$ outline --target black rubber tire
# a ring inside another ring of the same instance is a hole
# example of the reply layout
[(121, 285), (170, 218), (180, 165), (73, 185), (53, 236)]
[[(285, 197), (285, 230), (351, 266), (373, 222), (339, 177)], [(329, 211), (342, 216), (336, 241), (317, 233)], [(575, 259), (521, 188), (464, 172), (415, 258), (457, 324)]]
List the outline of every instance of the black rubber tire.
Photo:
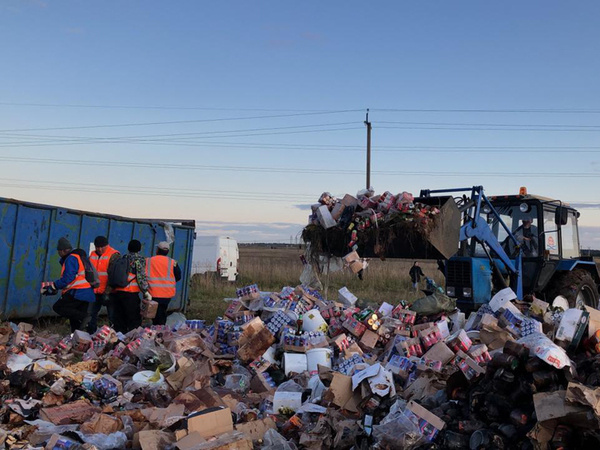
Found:
[(563, 296), (568, 300), (570, 308), (582, 308), (583, 304), (578, 304), (577, 299), (580, 293), (585, 305), (597, 308), (600, 296), (597, 285), (593, 277), (588, 271), (581, 269), (577, 269), (558, 276), (552, 281), (546, 292), (546, 301), (551, 302), (559, 295)]

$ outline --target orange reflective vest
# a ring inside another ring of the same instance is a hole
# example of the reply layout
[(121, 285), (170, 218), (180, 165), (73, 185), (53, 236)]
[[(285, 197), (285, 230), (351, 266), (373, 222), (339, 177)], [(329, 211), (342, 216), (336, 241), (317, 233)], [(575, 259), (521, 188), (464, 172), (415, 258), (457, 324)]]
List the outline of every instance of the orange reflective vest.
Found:
[(95, 267), (98, 274), (100, 283), (99, 287), (94, 290), (94, 294), (101, 294), (105, 293), (108, 283), (108, 267), (111, 257), (115, 254), (119, 253), (118, 251), (109, 246), (108, 246), (104, 253), (100, 256), (94, 251), (91, 252), (89, 257), (91, 264)]
[(113, 289), (113, 292), (124, 292), (137, 293), (141, 292), (141, 291), (138, 285), (136, 275), (132, 273), (128, 273), (128, 283), (129, 283), (126, 287), (122, 288), (123, 287), (117, 287)]
[(149, 291), (152, 297), (161, 298), (174, 298), (176, 291), (176, 280), (174, 274), (174, 267), (176, 263), (172, 258), (160, 255), (157, 255), (146, 259), (146, 273), (149, 286)]
[[(73, 281), (62, 290), (63, 294), (70, 290), (91, 288), (90, 283), (86, 280), (85, 275), (85, 268), (83, 263), (79, 255), (71, 253), (67, 258), (71, 256), (76, 258), (78, 262), (78, 268), (76, 276)], [(65, 264), (63, 264), (61, 271), (61, 276), (62, 278), (65, 268)]]

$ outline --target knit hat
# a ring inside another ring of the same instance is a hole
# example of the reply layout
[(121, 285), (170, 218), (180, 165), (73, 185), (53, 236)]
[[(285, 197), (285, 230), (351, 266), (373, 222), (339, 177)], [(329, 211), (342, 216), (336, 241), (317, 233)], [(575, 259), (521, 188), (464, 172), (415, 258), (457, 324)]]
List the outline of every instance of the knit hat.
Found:
[(94, 245), (96, 248), (101, 247), (107, 246), (109, 242), (108, 243), (108, 239), (104, 236), (97, 236), (94, 241)]
[(169, 243), (165, 241), (163, 241), (159, 243), (157, 247), (158, 249), (166, 251), (169, 251), (170, 249)]
[(68, 239), (64, 237), (61, 237), (58, 241), (57, 249), (58, 251), (62, 251), (69, 250), (73, 248), (72, 245)]
[(132, 253), (140, 252), (142, 247), (142, 245), (140, 241), (136, 240), (131, 240), (128, 245), (128, 251)]

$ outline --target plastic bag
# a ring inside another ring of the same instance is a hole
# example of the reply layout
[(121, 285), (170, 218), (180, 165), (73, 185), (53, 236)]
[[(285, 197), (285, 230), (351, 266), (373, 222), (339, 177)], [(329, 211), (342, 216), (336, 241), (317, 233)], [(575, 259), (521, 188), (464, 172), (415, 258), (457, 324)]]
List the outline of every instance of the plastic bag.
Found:
[(533, 333), (518, 340), (517, 342), (525, 346), (539, 358), (548, 364), (558, 369), (561, 369), (566, 366), (572, 365), (566, 352), (544, 335), (540, 333)]
[(289, 380), (279, 385), (276, 391), (277, 392), (303, 392), (304, 389), (297, 383), (293, 380)]
[(309, 400), (311, 403), (315, 403), (320, 400), (323, 393), (326, 389), (326, 387), (321, 381), (318, 375), (313, 375), (308, 382), (308, 389), (312, 390)]
[(274, 429), (269, 429), (264, 435), (263, 439), (263, 443), (262, 450), (298, 450), (294, 443), (288, 441), (280, 434)]
[(130, 416), (124, 415), (120, 417), (123, 424), (123, 431), (126, 435), (128, 439), (133, 439), (133, 438), (135, 431), (133, 420)]
[(449, 297), (444, 294), (439, 293), (435, 293), (416, 300), (410, 307), (411, 310), (421, 315), (432, 315), (444, 312), (453, 312), (456, 308), (456, 300)]
[(252, 376), (250, 372), (242, 366), (238, 364), (234, 364), (232, 368), (233, 373), (225, 376), (225, 380), (224, 387), (235, 392), (244, 393), (248, 390), (249, 386)]
[(162, 346), (157, 346), (153, 341), (147, 340), (143, 340), (139, 348), (136, 352), (136, 354), (144, 370), (149, 370), (154, 371), (158, 369), (163, 373), (170, 373), (174, 372), (176, 361), (172, 353)]
[(402, 400), (398, 400), (390, 409), (390, 413), (377, 425), (373, 425), (373, 435), (374, 439), (387, 449), (396, 450), (411, 450), (427, 442), (417, 425), (404, 412), (407, 403)]
[(167, 317), (166, 322), (166, 326), (169, 328), (178, 328), (182, 326), (186, 323), (186, 316), (179, 312), (174, 312)]
[(320, 280), (314, 267), (310, 264), (304, 264), (304, 266), (300, 279), (301, 284), (310, 288), (311, 289), (323, 290), (323, 286)]
[(118, 379), (120, 377), (130, 377), (132, 376), (140, 370), (135, 366), (135, 365), (127, 363), (123, 363), (112, 375), (113, 377)]
[(33, 362), (31, 358), (24, 354), (10, 354), (10, 356), (8, 357), (6, 365), (11, 372), (15, 372), (23, 370)]
[(125, 433), (119, 431), (108, 435), (97, 433), (99, 434), (86, 435), (80, 432), (76, 432), (79, 436), (85, 443), (90, 444), (94, 446), (99, 450), (110, 450), (119, 448), (126, 448), (128, 439)]
[(62, 434), (68, 431), (76, 431), (80, 426), (76, 424), (72, 425), (63, 425), (57, 426), (50, 422), (38, 419), (31, 421), (25, 419), (25, 423), (32, 425), (37, 427), (36, 432), (42, 435), (48, 435), (49, 438), (53, 434)]

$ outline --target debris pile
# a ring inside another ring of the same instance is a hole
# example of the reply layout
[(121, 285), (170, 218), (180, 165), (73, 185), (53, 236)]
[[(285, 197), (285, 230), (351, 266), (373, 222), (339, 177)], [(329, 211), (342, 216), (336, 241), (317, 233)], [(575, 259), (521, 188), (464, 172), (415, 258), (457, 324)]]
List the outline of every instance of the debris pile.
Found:
[(341, 257), (352, 251), (356, 251), (360, 248), (372, 248), (375, 255), (383, 257), (388, 253), (397, 235), (405, 239), (412, 237), (426, 237), (436, 225), (441, 209), (435, 205), (428, 205), (415, 201), (414, 196), (406, 191), (395, 195), (388, 191), (376, 196), (372, 188), (359, 191), (355, 197), (347, 194), (341, 199), (337, 199), (327, 192), (322, 194), (317, 204), (312, 205), (312, 213), (309, 217), (309, 224), (303, 231), (302, 237), (304, 241), (311, 244), (312, 252), (316, 255), (325, 252)]
[(285, 287), (279, 293), (263, 292), (254, 284), (238, 290), (236, 299), (229, 299), (224, 315), (209, 325), (200, 320), (187, 320), (179, 312), (170, 316), (167, 325), (136, 329), (124, 336), (105, 326), (92, 335), (79, 331), (65, 337), (36, 333), (30, 325), (6, 323), (0, 326), (0, 369), (4, 375), (0, 384), (0, 446), (17, 449), (183, 449), (391, 449), (522, 449), (591, 448), (600, 444), (600, 311), (590, 308), (560, 310), (536, 299), (531, 303), (517, 302), (510, 288), (499, 291), (489, 303), (467, 316), (439, 291), (410, 304), (363, 306), (348, 289), (341, 289), (335, 301), (323, 298), (320, 292), (303, 286)]

